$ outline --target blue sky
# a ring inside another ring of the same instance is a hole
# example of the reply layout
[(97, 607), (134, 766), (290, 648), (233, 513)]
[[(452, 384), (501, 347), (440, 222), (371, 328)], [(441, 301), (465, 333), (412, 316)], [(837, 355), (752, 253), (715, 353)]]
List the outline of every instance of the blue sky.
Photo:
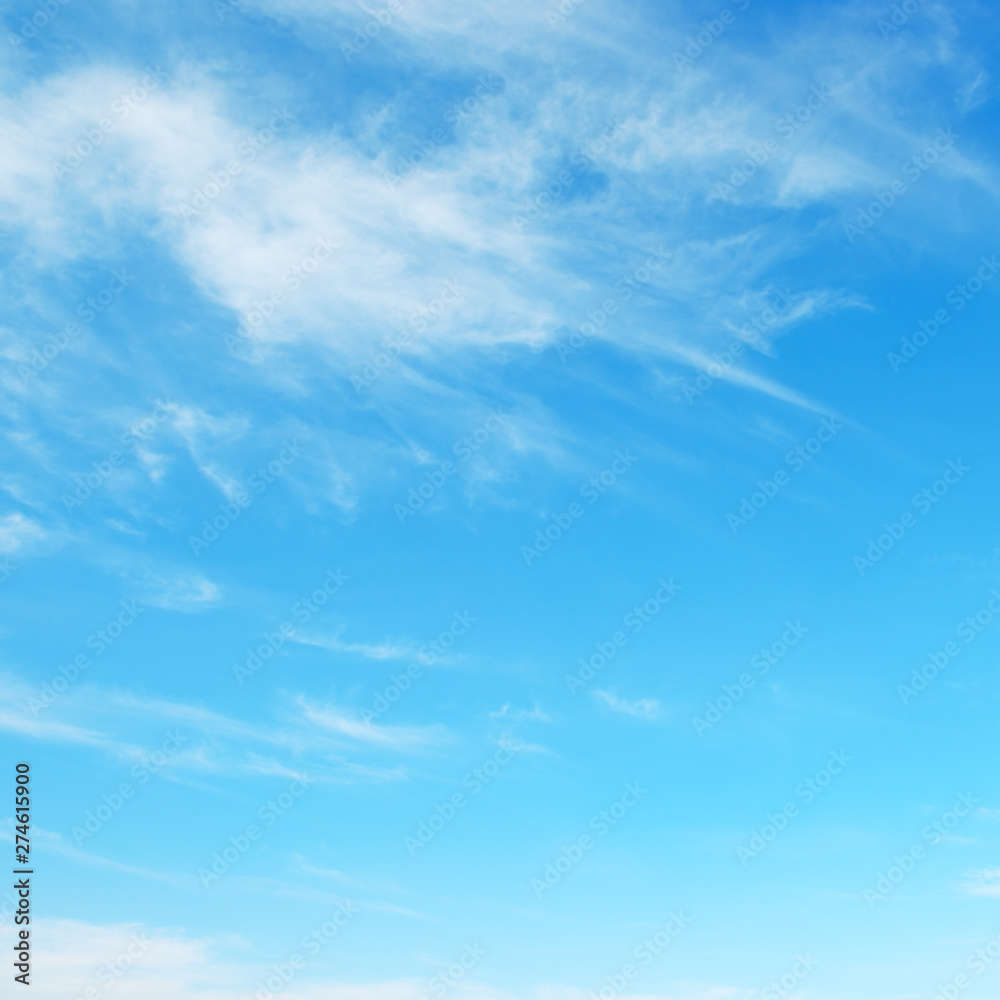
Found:
[(1000, 949), (1000, 801), (995, 762), (1000, 561), (996, 419), (997, 198), (996, 10), (985, 3), (687, 4), (378, 2), (244, 0), (154, 5), (53, 0), (6, 5), (2, 97), (3, 466), (0, 475), (0, 733), (6, 762), (30, 760), (34, 778), (36, 996), (42, 998), (448, 1000), (731, 1000), (980, 997), (996, 995)]

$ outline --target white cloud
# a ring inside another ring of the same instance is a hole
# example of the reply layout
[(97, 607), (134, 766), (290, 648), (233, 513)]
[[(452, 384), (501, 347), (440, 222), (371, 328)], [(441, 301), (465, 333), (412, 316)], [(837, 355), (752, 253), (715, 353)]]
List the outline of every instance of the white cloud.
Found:
[[(72, 845), (61, 834), (32, 825), (32, 834), (35, 839), (35, 848), (61, 855), (81, 864), (103, 868), (125, 874), (168, 883), (177, 886), (194, 887), (196, 883), (195, 876), (173, 876), (135, 867), (85, 851)], [(15, 841), (11, 830), (6, 831), (0, 830), (0, 839)]]
[(0, 517), (0, 554), (13, 554), (35, 542), (40, 541), (46, 537), (46, 532), (39, 523), (18, 512), (14, 512)]
[[(107, 992), (118, 1000), (174, 1000), (178, 997), (196, 995), (206, 1000), (243, 1000), (248, 991), (232, 985), (243, 981), (247, 970), (232, 962), (219, 961), (216, 953), (223, 948), (231, 954), (241, 950), (239, 941), (223, 938), (193, 940), (175, 932), (150, 930), (141, 924), (97, 925), (74, 920), (41, 920), (36, 923), (32, 943), (35, 949), (31, 993), (41, 1000), (62, 1000), (83, 995), (88, 988), (95, 988), (102, 997)], [(3, 936), (8, 950), (12, 931), (5, 929)]]
[(1000, 868), (972, 871), (966, 874), (969, 880), (961, 885), (961, 890), (968, 895), (994, 897), (1000, 897)]
[[(118, 1000), (176, 1000), (180, 997), (197, 997), (201, 1000), (247, 1000), (274, 971), (275, 964), (286, 964), (292, 953), (258, 956), (242, 938), (221, 933), (210, 937), (192, 937), (177, 929), (153, 928), (141, 923), (97, 924), (65, 919), (40, 919), (35, 922), (32, 996), (36, 1000), (61, 1000), (82, 995), (90, 986)], [(314, 968), (323, 962), (323, 952), (314, 960), (306, 959), (303, 969), (285, 982), (276, 981), (276, 994), (287, 1000), (417, 1000), (427, 992), (429, 975), (360, 984), (317, 978)], [(513, 995), (477, 980), (464, 979), (448, 991), (452, 1000), (587, 1000), (591, 992), (562, 984), (547, 984)], [(754, 993), (744, 989), (680, 983), (656, 994), (629, 994), (635, 1000), (750, 1000)], [(10, 951), (12, 928), (4, 928), (0, 935), (5, 950)], [(434, 971), (448, 966), (446, 955), (434, 961)], [(393, 912), (420, 917), (392, 907)]]
[(144, 582), (141, 588), (139, 598), (142, 603), (163, 609), (184, 612), (193, 612), (205, 610), (218, 604), (222, 597), (222, 590), (218, 585), (199, 574), (188, 574), (170, 577), (154, 576)]
[(508, 721), (515, 722), (524, 721), (551, 722), (551, 718), (537, 703), (531, 710), (525, 709), (512, 709), (509, 704), (505, 704), (499, 710), (488, 713), (490, 718), (502, 718)]
[(403, 659), (412, 657), (415, 650), (415, 644), (407, 641), (395, 641), (387, 639), (380, 643), (342, 642), (338, 635), (326, 637), (316, 636), (307, 636), (296, 633), (292, 641), (341, 653), (346, 653), (377, 661)]
[(441, 743), (446, 737), (446, 732), (442, 726), (409, 727), (391, 726), (365, 722), (332, 707), (319, 708), (310, 704), (304, 699), (298, 699), (305, 718), (320, 728), (361, 742), (388, 748), (410, 750)]
[(832, 150), (819, 153), (809, 152), (799, 152), (794, 155), (778, 187), (777, 200), (779, 204), (789, 207), (799, 207), (843, 192), (854, 191), (863, 185), (875, 186), (880, 179), (868, 164), (849, 152)]
[[(33, 717), (27, 713), (5, 709), (0, 711), (0, 730), (51, 742), (74, 743), (84, 745), (110, 747), (116, 745), (101, 733), (73, 725), (42, 718)], [(30, 695), (35, 696), (37, 692), (31, 691)]]
[[(329, 706), (317, 707), (301, 697), (283, 700), (276, 708), (274, 721), (253, 723), (236, 720), (200, 706), (120, 691), (107, 691), (79, 680), (35, 718), (27, 707), (29, 697), (38, 697), (37, 688), (0, 675), (0, 693), (8, 703), (25, 707), (0, 710), (0, 729), (47, 742), (88, 746), (132, 764), (156, 750), (168, 735), (178, 733), (180, 749), (172, 748), (159, 773), (169, 780), (198, 784), (220, 777), (299, 777), (305, 774), (318, 781), (338, 783), (399, 781), (409, 776), (399, 764), (382, 762), (383, 753), (420, 754), (450, 741), (444, 726), (407, 727), (366, 724), (359, 717)], [(364, 754), (379, 754), (379, 760), (366, 760)]]
[(657, 718), (660, 712), (660, 704), (657, 699), (645, 698), (630, 702), (624, 699), (619, 698), (611, 692), (596, 689), (593, 694), (595, 698), (603, 703), (614, 712), (650, 720)]
[[(33, 135), (13, 153), (3, 200), (36, 242), (64, 230), (60, 253), (80, 252), (87, 246), (86, 221), (94, 209), (123, 220), (145, 213), (159, 221), (157, 232), (207, 295), (233, 312), (233, 326), (275, 288), (287, 294), (272, 318), (251, 334), (260, 350), (247, 355), (262, 364), (274, 346), (298, 343), (340, 367), (356, 368), (379, 339), (395, 334), (452, 279), (464, 289), (462, 296), (419, 335), (409, 349), (414, 357), (507, 344), (538, 346), (584, 317), (573, 251), (579, 224), (599, 243), (626, 237), (618, 218), (635, 200), (664, 206), (648, 233), (632, 231), (629, 243), (666, 241), (678, 258), (648, 289), (661, 305), (755, 281), (743, 258), (697, 254), (681, 216), (672, 224), (668, 207), (706, 193), (705, 175), (729, 170), (733, 155), (774, 129), (774, 117), (798, 103), (801, 84), (762, 53), (754, 70), (755, 98), (720, 96), (718, 81), (702, 72), (659, 78), (653, 90), (640, 84), (655, 68), (644, 52), (617, 52), (610, 7), (577, 11), (560, 39), (571, 47), (598, 36), (628, 82), (595, 83), (583, 68), (564, 83), (535, 90), (513, 77), (407, 180), (392, 188), (385, 179), (414, 140), (393, 147), (403, 106), (396, 100), (378, 110), (372, 145), (292, 124), (239, 170), (193, 219), (180, 219), (178, 208), (234, 158), (248, 132), (264, 124), (249, 115), (240, 120), (217, 81), (178, 69), (76, 169), (57, 185), (51, 176), (50, 160), (132, 81), (130, 77), (99, 69), (46, 79), (0, 107), (11, 127)], [(760, 186), (760, 197), (786, 209), (830, 202), (866, 187), (883, 172), (885, 145), (909, 153), (920, 136), (899, 122), (868, 68), (873, 61), (883, 73), (890, 55), (872, 42), (836, 53), (814, 69), (837, 91), (807, 151), (792, 149), (772, 164), (775, 184)], [(536, 9), (510, 2), (484, 12), (441, 1), (409, 12), (372, 47), (406, 37), (454, 37), (495, 49), (498, 30), (522, 51), (542, 52), (557, 38)], [(610, 114), (627, 124), (599, 159), (609, 186), (596, 200), (568, 199), (525, 235), (515, 232), (509, 219), (550, 180), (553, 159), (588, 142)], [(717, 345), (721, 329), (668, 327), (654, 320), (624, 324), (605, 334), (627, 349), (697, 364)], [(327, 18), (337, 31), (321, 32), (315, 42), (339, 51), (337, 40), (361, 14), (349, 6), (302, 3), (281, 13), (314, 24)], [(332, 258), (294, 292), (282, 279), (324, 237), (338, 245)], [(226, 489), (232, 480), (196, 434), (188, 442), (202, 470)], [(801, 396), (748, 372), (733, 382), (801, 406)], [(779, 222), (770, 227), (770, 259), (798, 251), (800, 239)], [(980, 184), (993, 184), (988, 169), (956, 155), (955, 169)], [(596, 302), (616, 273), (599, 265), (585, 275)], [(786, 48), (808, 47), (805, 35), (782, 39)], [(406, 373), (406, 358), (384, 378), (393, 383)], [(876, 123), (870, 106), (872, 94), (880, 95)], [(744, 321), (736, 303), (727, 320)], [(846, 154), (843, 132), (854, 136)]]

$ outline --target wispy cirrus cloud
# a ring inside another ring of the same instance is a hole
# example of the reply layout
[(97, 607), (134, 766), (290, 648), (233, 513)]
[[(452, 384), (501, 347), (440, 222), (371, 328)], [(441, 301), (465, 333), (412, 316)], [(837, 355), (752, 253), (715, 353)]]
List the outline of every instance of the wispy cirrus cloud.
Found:
[(447, 732), (442, 726), (409, 727), (382, 725), (365, 722), (351, 714), (329, 706), (321, 707), (310, 703), (304, 699), (299, 699), (298, 703), (302, 710), (304, 718), (322, 730), (375, 746), (397, 749), (414, 749), (441, 744), (447, 740)]
[(967, 881), (961, 883), (960, 888), (965, 895), (995, 897), (1000, 896), (1000, 868), (969, 871), (966, 876)]
[(45, 538), (47, 533), (39, 522), (19, 512), (13, 512), (0, 517), (0, 554), (13, 554)]
[(650, 698), (644, 698), (631, 701), (621, 698), (611, 692), (603, 690), (594, 690), (594, 698), (616, 713), (649, 720), (653, 720), (659, 716), (661, 709), (659, 700)]
[(405, 640), (395, 640), (387, 639), (381, 642), (370, 643), (360, 642), (345, 642), (340, 639), (341, 632), (331, 636), (305, 635), (297, 632), (292, 641), (305, 645), (313, 646), (339, 653), (344, 653), (378, 661), (411, 658), (416, 650), (418, 644)]
[[(180, 742), (161, 768), (163, 773), (177, 780), (202, 781), (224, 776), (297, 778), (306, 773), (317, 780), (331, 782), (385, 782), (406, 779), (408, 773), (400, 764), (365, 758), (365, 753), (418, 754), (452, 741), (447, 729), (440, 725), (409, 727), (367, 723), (351, 711), (315, 704), (301, 696), (288, 698), (268, 721), (248, 722), (200, 706), (118, 690), (106, 691), (93, 684), (78, 684), (36, 717), (26, 707), (0, 711), (0, 730), (45, 742), (87, 746), (130, 764), (145, 759), (169, 733), (176, 733)], [(39, 693), (33, 686), (6, 677), (2, 685), (9, 703), (24, 706)], [(79, 725), (80, 720), (88, 720), (93, 727)]]

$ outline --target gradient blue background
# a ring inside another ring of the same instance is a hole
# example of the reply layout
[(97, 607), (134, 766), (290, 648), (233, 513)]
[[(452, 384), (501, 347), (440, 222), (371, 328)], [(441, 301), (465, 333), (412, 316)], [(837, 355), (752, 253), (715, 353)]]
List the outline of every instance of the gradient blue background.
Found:
[[(343, 2), (69, 2), (29, 39), (21, 28), (40, 8), (8, 4), (1, 95), (3, 756), (33, 764), (37, 997), (253, 997), (274, 966), (350, 899), (360, 914), (279, 993), (292, 999), (415, 1000), (474, 942), (487, 956), (446, 994), (455, 998), (591, 998), (639, 944), (682, 910), (691, 923), (624, 991), (674, 1000), (768, 998), (767, 986), (808, 953), (818, 964), (787, 995), (815, 999), (930, 998), (999, 932), (998, 643), (991, 624), (909, 705), (897, 690), (999, 587), (996, 281), (957, 311), (946, 297), (999, 250), (995, 8), (927, 2), (891, 33), (891, 4), (731, 4), (732, 21), (682, 69), (673, 56), (724, 6), (585, 2), (560, 21), (542, 4), (417, 2), (379, 9)], [(634, 780), (649, 791), (575, 868), (539, 899), (530, 884)], [(682, 589), (585, 688), (570, 694), (564, 677), (672, 578)], [(743, 866), (735, 853), (837, 750), (852, 762), (757, 858)], [(514, 740), (521, 750), (414, 858), (403, 844), (472, 770)], [(304, 774), (316, 783), (209, 889), (197, 875), (259, 811)], [(801, 641), (702, 737), (691, 723), (797, 620), (809, 629)], [(127, 600), (146, 610), (51, 706), (29, 704)], [(203, 552), (191, 539), (288, 440), (302, 454)], [(361, 716), (459, 611), (477, 620), (371, 726)], [(844, 231), (945, 128), (956, 142), (860, 237)], [(564, 349), (592, 312), (658, 249), (667, 259), (575, 354)], [(714, 365), (741, 328), (786, 293), (794, 304), (731, 369)], [(232, 668), (285, 620), (296, 633), (258, 673), (239, 684)], [(927, 859), (874, 908), (862, 895), (916, 842)], [(859, 575), (853, 558), (909, 510), (917, 524), (874, 567)], [(75, 478), (118, 448), (125, 457), (106, 482), (71, 510), (63, 501)], [(792, 480), (735, 534), (725, 518), (780, 468)], [(444, 460), (458, 469), (405, 524), (392, 512)], [(528, 566), (521, 550), (574, 501), (586, 513)], [(947, 307), (950, 322), (898, 372), (886, 356)], [(350, 579), (305, 623), (294, 623), (292, 607), (338, 568)], [(784, 459), (830, 416), (844, 424), (800, 473)], [(125, 780), (137, 788), (93, 837), (72, 830)], [(470, 461), (457, 461), (453, 446), (498, 408), (508, 417)], [(920, 831), (967, 792), (973, 813), (932, 847)], [(971, 470), (924, 515), (911, 499), (960, 460)], [(288, 293), (234, 353), (225, 344), (259, 301), (278, 287)], [(96, 978), (136, 932), (152, 942), (113, 987)], [(634, 464), (595, 504), (579, 496), (620, 449)], [(176, 731), (188, 741), (140, 788), (132, 769)], [(357, 378), (381, 346), (410, 331), (399, 359), (359, 392)], [(24, 373), (50, 335), (77, 320), (82, 332), (40, 372)], [(91, 323), (77, 306), (106, 286), (114, 269), (135, 276)], [(242, 168), (195, 217), (179, 208), (234, 159)], [(61, 171), (68, 148), (104, 117), (113, 127), (75, 170)], [(338, 246), (296, 290), (283, 277), (324, 238)], [(779, 151), (721, 198), (718, 186), (769, 138)], [(792, 137), (775, 130), (819, 87), (831, 96)], [(295, 119), (249, 159), (239, 145), (286, 109)], [(120, 120), (113, 103), (154, 68), (162, 79)], [(455, 281), (463, 294), (416, 332), (412, 318)], [(165, 415), (139, 448), (120, 438), (156, 408)], [(963, 997), (993, 996), (995, 970), (971, 978)], [(377, 9), (390, 18), (363, 49), (350, 50)], [(720, 376), (692, 402), (684, 388), (706, 371)]]

